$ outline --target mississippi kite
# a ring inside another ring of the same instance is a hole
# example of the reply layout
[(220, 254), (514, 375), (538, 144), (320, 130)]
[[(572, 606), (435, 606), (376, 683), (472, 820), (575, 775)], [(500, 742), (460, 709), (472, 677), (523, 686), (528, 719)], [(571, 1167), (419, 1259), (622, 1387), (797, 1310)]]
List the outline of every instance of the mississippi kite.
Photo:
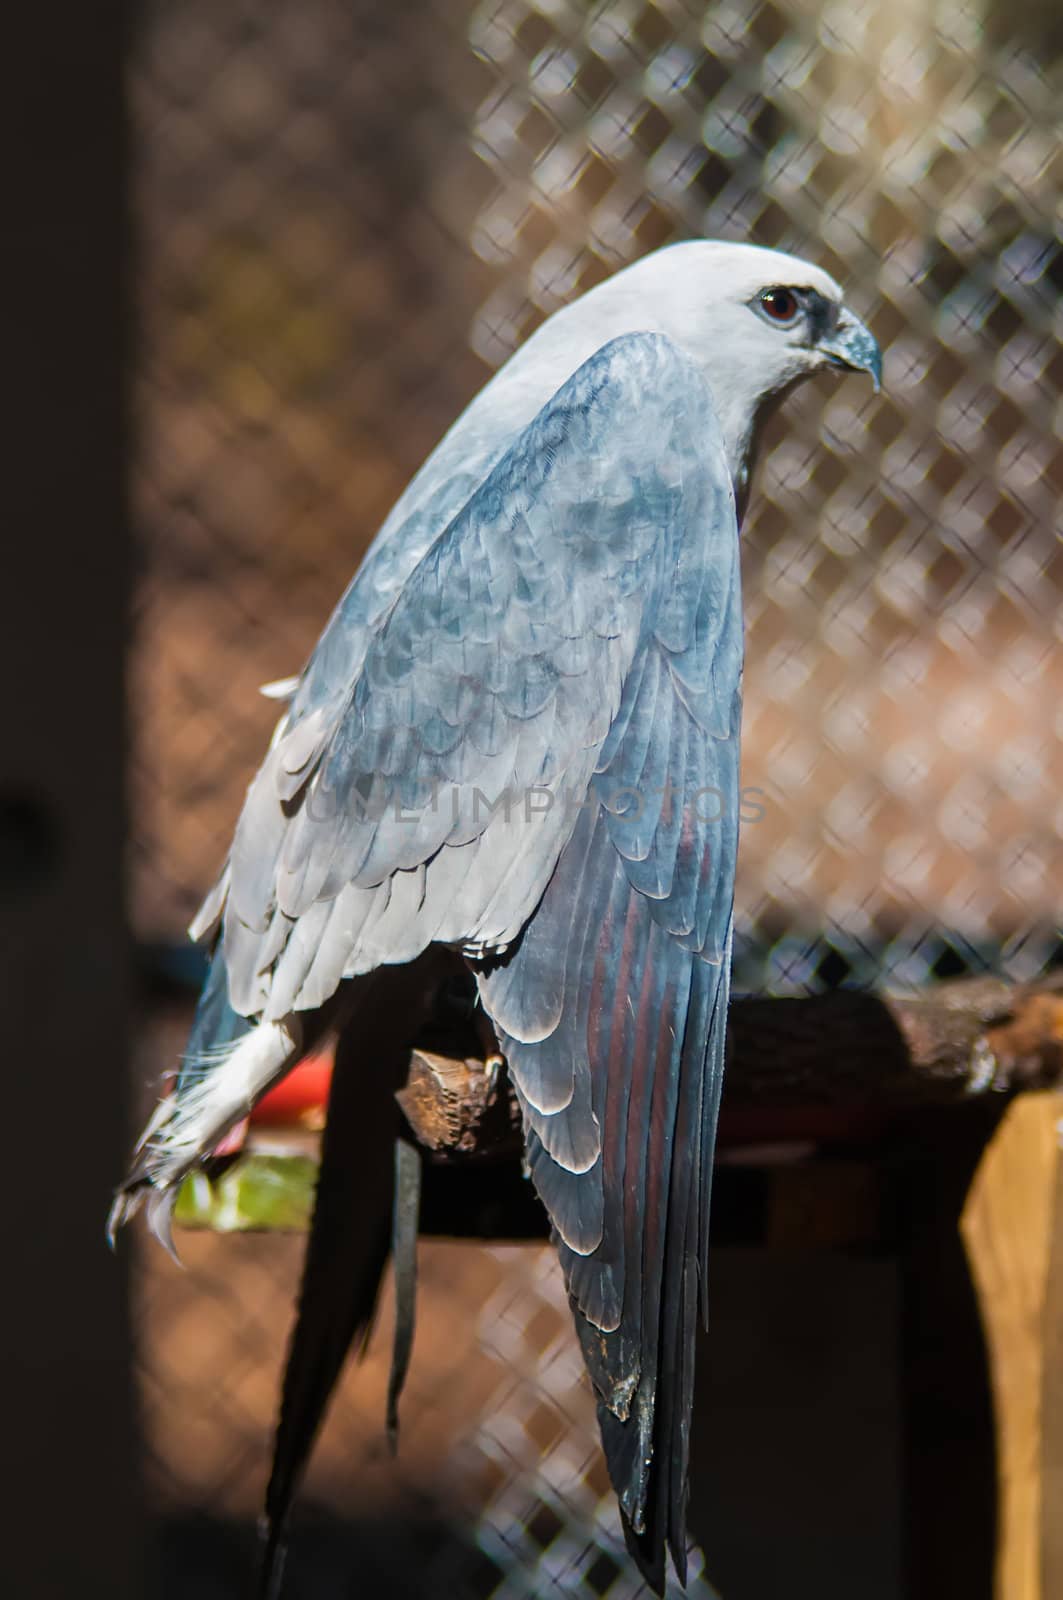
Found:
[[(705, 1302), (709, 1186), (723, 1061), (736, 855), (742, 634), (737, 540), (760, 422), (771, 403), (826, 366), (880, 374), (880, 351), (827, 274), (796, 258), (745, 245), (691, 241), (651, 254), (552, 317), (482, 391), (428, 459), (386, 521), (289, 696), (268, 754), (250, 788), (224, 871), (193, 926), (214, 956), (175, 1093), (161, 1101), (114, 1206), (113, 1227), (145, 1202), (152, 1228), (166, 1239), (178, 1184), (324, 1031), (402, 1011), (401, 975), (435, 945), (461, 952), (495, 1031), (523, 1114), (528, 1169), (549, 1215), (598, 1408), (604, 1449), (630, 1548), (653, 1587), (663, 1589), (666, 1548), (683, 1578), (695, 1318)], [(362, 1247), (342, 1245), (343, 1216), (366, 1213), (381, 1164), (371, 1120), (355, 1128), (336, 1085), (325, 1140), (318, 1212), (346, 1184), (347, 1201), (313, 1231), (269, 1500), (272, 1568), (288, 1498), (351, 1339), (367, 1327), (383, 1262), (379, 1231)], [(391, 971), (386, 1003), (374, 980)], [(367, 1094), (376, 1061), (363, 1061)]]

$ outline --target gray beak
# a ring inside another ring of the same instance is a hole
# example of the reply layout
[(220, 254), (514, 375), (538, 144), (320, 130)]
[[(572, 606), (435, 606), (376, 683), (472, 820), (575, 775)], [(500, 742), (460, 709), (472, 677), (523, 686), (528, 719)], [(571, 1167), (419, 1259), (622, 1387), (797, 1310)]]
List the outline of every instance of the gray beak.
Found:
[(865, 372), (871, 376), (876, 393), (881, 389), (882, 369), (882, 353), (874, 335), (850, 312), (843, 308), (840, 312), (835, 328), (819, 342), (819, 348), (830, 360), (832, 364), (851, 370)]

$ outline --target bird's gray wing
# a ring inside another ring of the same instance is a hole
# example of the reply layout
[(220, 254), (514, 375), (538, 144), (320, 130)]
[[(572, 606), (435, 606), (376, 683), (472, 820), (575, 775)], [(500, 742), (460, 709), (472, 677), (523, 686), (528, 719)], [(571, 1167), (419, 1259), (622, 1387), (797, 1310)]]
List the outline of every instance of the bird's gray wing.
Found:
[(685, 1507), (696, 1307), (705, 1287), (709, 1181), (723, 1063), (737, 833), (742, 634), (735, 520), (723, 465), (701, 418), (689, 417), (690, 472), (674, 512), (683, 528), (670, 581), (646, 612), (619, 709), (596, 763), (597, 802), (586, 807), (510, 963), (480, 980), (484, 1003), (494, 1020), (524, 1110), (529, 1167), (553, 1220), (583, 1351), (598, 1394), (603, 1443), (631, 1548), (650, 1581), (660, 1590), (666, 1540), (681, 1574), (685, 1569)]
[(625, 684), (652, 618), (675, 659), (671, 670), (691, 705), (700, 691), (692, 675), (696, 640), (680, 649), (682, 629), (702, 625), (684, 613), (691, 582), (704, 587), (694, 535), (730, 504), (709, 394), (692, 364), (660, 336), (630, 335), (607, 346), (573, 376), (515, 442), (421, 559), (368, 641), (361, 670), (334, 705), (325, 701), (281, 731), (251, 788), (235, 837), (221, 911), (230, 1000), (238, 1013), (276, 1017), (322, 1005), (343, 978), (412, 958), (432, 940), (497, 951), (515, 941), (544, 892), (621, 707)]

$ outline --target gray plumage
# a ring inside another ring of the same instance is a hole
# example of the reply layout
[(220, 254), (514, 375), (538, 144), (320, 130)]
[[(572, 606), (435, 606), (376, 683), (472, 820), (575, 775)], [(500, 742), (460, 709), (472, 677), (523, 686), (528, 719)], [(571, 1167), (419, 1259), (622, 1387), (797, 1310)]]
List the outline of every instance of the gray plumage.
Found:
[[(737, 836), (741, 661), (738, 525), (763, 404), (828, 363), (877, 372), (877, 348), (826, 275), (792, 258), (747, 247), (692, 244), (657, 253), (549, 321), (469, 408), (395, 507), (298, 681), (270, 689), (291, 696), (240, 818), (227, 866), (194, 931), (215, 941), (215, 957), (176, 1096), (157, 1115), (115, 1209), (117, 1224), (147, 1195), (155, 1227), (164, 1234), (178, 1181), (378, 969), (412, 962), (434, 943), (467, 955), (505, 1056), (524, 1116), (528, 1167), (553, 1224), (631, 1548), (659, 1589), (666, 1543), (682, 1576), (695, 1307), (704, 1300), (709, 1178), (722, 1069)], [(292, 1447), (292, 1477), (307, 1446)]]

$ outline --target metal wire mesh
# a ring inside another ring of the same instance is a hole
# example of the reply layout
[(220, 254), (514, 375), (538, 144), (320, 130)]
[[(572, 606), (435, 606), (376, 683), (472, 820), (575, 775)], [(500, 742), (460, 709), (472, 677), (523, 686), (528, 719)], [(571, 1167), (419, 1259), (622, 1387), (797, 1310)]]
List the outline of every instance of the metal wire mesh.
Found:
[[(777, 0), (764, 4), (494, 0), (478, 5), (249, 7), (233, 0), (144, 7), (133, 62), (141, 321), (135, 503), (143, 550), (132, 674), (135, 715), (133, 901), (142, 935), (173, 941), (215, 870), (273, 716), (254, 688), (298, 668), (389, 504), (483, 378), (556, 306), (647, 249), (683, 235), (742, 237), (808, 254), (842, 281), (885, 347), (886, 392), (877, 399), (855, 380), (796, 396), (773, 431), (743, 539), (747, 635), (744, 783), (764, 790), (764, 817), (744, 833), (738, 899), (744, 982), (777, 989), (821, 982), (824, 935), (851, 976), (922, 980), (947, 950), (974, 967), (992, 957), (1018, 977), (1036, 971), (1056, 947), (1063, 784), (1061, 244), (1063, 40), (1051, 5)], [(416, 1376), (438, 1345), (431, 1328), (476, 1328), (462, 1349), (491, 1376), (453, 1385), (448, 1419), (386, 1479), (394, 1502), (439, 1508), (440, 1460), (477, 1457), (445, 1512), (479, 1513), (481, 1568), (451, 1572), (446, 1592), (514, 1594), (554, 1579), (588, 1593), (630, 1594), (556, 1288), (545, 1257), (466, 1251), (464, 1274), (443, 1273), (419, 1343), (408, 1433), (421, 1427)], [(144, 1265), (145, 1382), (159, 1504), (214, 1504), (243, 1517), (255, 1506), (294, 1267), (287, 1243), (202, 1243), (201, 1271), (175, 1282), (165, 1265)], [(311, 1491), (345, 1506), (379, 1480), (339, 1456), (380, 1464), (373, 1373), (347, 1384)], [(560, 1526), (533, 1554), (541, 1505)], [(156, 1071), (166, 1030), (151, 1030), (145, 1049)], [(527, 1424), (544, 1407), (552, 1444)]]

